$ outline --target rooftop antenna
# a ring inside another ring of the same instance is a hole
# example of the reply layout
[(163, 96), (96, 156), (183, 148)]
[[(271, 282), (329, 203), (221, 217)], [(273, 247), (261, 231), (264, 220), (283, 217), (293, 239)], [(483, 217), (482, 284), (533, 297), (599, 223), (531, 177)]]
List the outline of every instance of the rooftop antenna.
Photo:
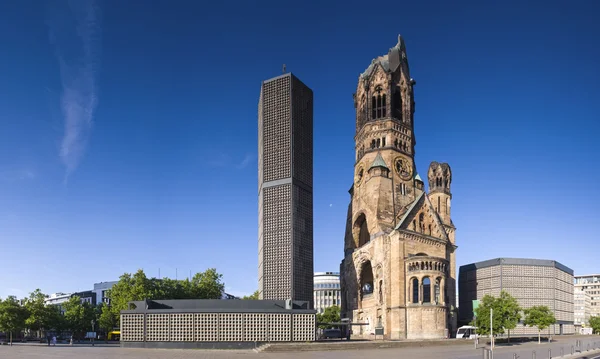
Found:
[(282, 73), (285, 74), (286, 72), (286, 66), (287, 65), (283, 64), (282, 69)]

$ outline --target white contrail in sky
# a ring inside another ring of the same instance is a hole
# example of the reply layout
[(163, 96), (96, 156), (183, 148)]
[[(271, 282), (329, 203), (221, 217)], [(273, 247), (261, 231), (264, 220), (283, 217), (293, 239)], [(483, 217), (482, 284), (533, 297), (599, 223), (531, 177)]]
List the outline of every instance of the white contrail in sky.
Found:
[(66, 168), (65, 181), (80, 163), (84, 155), (93, 121), (95, 110), (98, 102), (96, 80), (98, 65), (100, 45), (100, 11), (94, 0), (72, 0), (65, 3), (61, 1), (52, 2), (52, 6), (61, 7), (57, 12), (54, 8), (49, 22), (51, 42), (55, 45), (57, 59), (59, 63), (62, 86), (61, 99), (61, 107), (64, 120), (64, 132), (59, 153), (61, 160)]

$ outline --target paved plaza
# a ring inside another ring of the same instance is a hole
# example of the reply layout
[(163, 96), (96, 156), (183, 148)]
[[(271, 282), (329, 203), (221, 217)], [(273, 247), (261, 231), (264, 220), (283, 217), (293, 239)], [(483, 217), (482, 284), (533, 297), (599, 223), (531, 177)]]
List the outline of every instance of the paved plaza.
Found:
[[(318, 351), (263, 353), (257, 353), (253, 351), (174, 349), (127, 349), (116, 346), (78, 346), (58, 345), (54, 348), (43, 345), (25, 345), (17, 344), (12, 346), (0, 346), (0, 358), (9, 358), (30, 359), (34, 358), (89, 359), (110, 359), (115, 358), (138, 359), (157, 359), (161, 358), (176, 359), (223, 359), (227, 358), (254, 359), (332, 359), (336, 358), (345, 359), (360, 359), (369, 358), (388, 359), (407, 358), (430, 359), (482, 359), (482, 349), (475, 350), (471, 345), (438, 346), (385, 349)], [(559, 358), (563, 347), (564, 354), (569, 354), (576, 339), (580, 339), (585, 353), (588, 343), (591, 349), (595, 343), (600, 347), (600, 337), (590, 337), (585, 339), (575, 338), (563, 338), (551, 344), (545, 343), (539, 345), (535, 343), (518, 344), (510, 346), (500, 346), (495, 350), (494, 359), (513, 359), (513, 354), (517, 354), (520, 359), (532, 358), (532, 351), (536, 351), (536, 359), (548, 359), (548, 349), (552, 349), (552, 358)], [(586, 357), (590, 359), (597, 357), (600, 351), (590, 351)]]

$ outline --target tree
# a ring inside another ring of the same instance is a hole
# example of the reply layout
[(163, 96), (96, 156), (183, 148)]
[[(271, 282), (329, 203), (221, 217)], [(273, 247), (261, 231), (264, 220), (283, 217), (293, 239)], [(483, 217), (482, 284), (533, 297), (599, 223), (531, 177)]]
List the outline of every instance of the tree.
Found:
[(191, 293), (194, 299), (220, 299), (223, 294), (225, 286), (222, 280), (222, 275), (218, 273), (215, 268), (210, 268), (203, 272), (197, 273), (192, 277), (191, 284)]
[(25, 328), (25, 321), (28, 315), (26, 308), (24, 308), (14, 296), (9, 296), (8, 298), (0, 302), (0, 331), (8, 332), (10, 336), (10, 345), (12, 345), (12, 341), (13, 333), (21, 330)]
[(521, 318), (521, 308), (515, 298), (505, 291), (501, 291), (500, 296), (496, 298), (490, 295), (485, 295), (477, 309), (477, 313), (476, 319), (473, 324), (477, 327), (477, 333), (484, 335), (490, 335), (490, 310), (493, 309), (493, 326), (492, 330), (494, 335), (503, 334), (507, 329), (510, 335), (510, 330), (515, 328)]
[(25, 301), (25, 307), (30, 315), (27, 317), (25, 324), (28, 329), (38, 332), (38, 337), (40, 337), (43, 330), (49, 329), (51, 319), (51, 308), (45, 304), (45, 299), (48, 297), (39, 289), (35, 289)]
[(502, 326), (507, 330), (508, 334), (508, 342), (510, 342), (510, 330), (515, 329), (521, 318), (521, 313), (522, 309), (515, 298), (513, 297), (507, 292), (503, 290), (500, 295), (496, 300), (494, 304), (494, 321), (501, 320)]
[[(317, 314), (316, 319), (318, 323), (339, 323), (341, 319), (340, 318), (340, 307), (336, 305), (325, 308), (322, 314), (321, 313)], [(331, 327), (330, 325), (322, 324), (318, 328), (325, 329)]]
[(258, 300), (259, 298), (259, 292), (257, 289), (254, 293), (248, 296), (245, 296), (241, 298), (244, 300)]
[(92, 329), (92, 321), (95, 321), (94, 308), (87, 302), (82, 303), (80, 297), (76, 296), (73, 296), (66, 302), (62, 304), (65, 310), (64, 316), (67, 324), (68, 329), (70, 329), (74, 335), (82, 334)]
[(534, 306), (525, 310), (525, 315), (524, 324), (528, 326), (534, 327), (534, 326), (538, 328), (538, 344), (542, 343), (541, 342), (541, 330), (545, 329), (556, 322), (555, 316), (547, 306)]
[(103, 303), (99, 306), (101, 306), (101, 312), (98, 319), (100, 329), (104, 330), (107, 334), (119, 325), (118, 324), (117, 318), (111, 310), (107, 304)]
[(66, 320), (63, 314), (61, 307), (57, 305), (49, 305), (47, 306), (49, 313), (49, 320), (48, 325), (46, 329), (50, 329), (54, 330), (57, 335), (60, 335), (63, 331), (67, 329), (67, 325)]
[(590, 316), (589, 323), (590, 327), (592, 327), (594, 333), (596, 334), (600, 334), (600, 316), (592, 316), (591, 318)]
[(110, 305), (107, 310), (111, 311), (112, 319), (108, 313), (104, 314), (104, 319), (107, 323), (111, 321), (118, 323), (121, 310), (127, 309), (128, 302), (133, 301), (139, 301), (147, 299), (159, 300), (178, 299), (220, 299), (224, 290), (224, 285), (221, 274), (217, 273), (216, 269), (211, 268), (203, 272), (197, 273), (190, 279), (180, 280), (149, 278), (148, 279), (143, 270), (139, 270), (133, 275), (126, 273), (122, 275), (117, 283), (109, 290), (107, 295), (110, 300)]
[[(485, 295), (480, 302), (476, 312), (476, 317), (473, 323), (477, 328), (477, 333), (481, 335), (490, 335), (490, 329), (492, 329), (495, 335), (503, 333), (504, 329), (502, 325), (501, 320), (497, 320), (495, 304), (496, 298), (490, 295)], [(492, 309), (494, 310), (493, 327), (490, 327), (490, 312)]]

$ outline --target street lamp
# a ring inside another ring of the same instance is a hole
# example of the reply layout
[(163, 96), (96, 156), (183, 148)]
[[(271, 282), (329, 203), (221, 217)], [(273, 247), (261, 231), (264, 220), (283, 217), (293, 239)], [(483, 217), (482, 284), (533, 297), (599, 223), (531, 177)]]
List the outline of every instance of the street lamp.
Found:
[(91, 321), (92, 329), (92, 346), (94, 346), (95, 333), (94, 332), (95, 324), (95, 320), (92, 319)]

